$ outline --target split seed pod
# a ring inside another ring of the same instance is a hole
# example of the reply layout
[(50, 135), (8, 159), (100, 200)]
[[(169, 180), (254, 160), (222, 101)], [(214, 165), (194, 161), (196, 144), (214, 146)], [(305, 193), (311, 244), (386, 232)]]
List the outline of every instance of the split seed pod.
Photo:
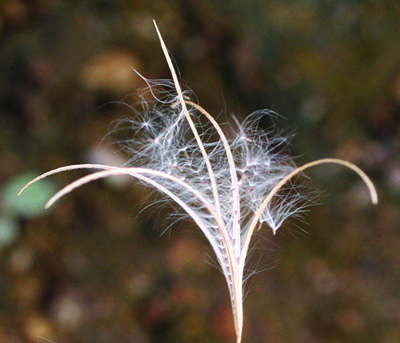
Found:
[[(281, 153), (277, 147), (285, 143), (285, 139), (257, 129), (258, 114), (252, 115), (230, 133), (233, 138), (227, 138), (221, 127), (209, 113), (197, 104), (188, 100), (187, 95), (183, 93), (169, 54), (155, 22), (154, 23), (166, 60), (172, 75), (174, 92), (170, 90), (165, 92), (166, 98), (161, 100), (156, 97), (156, 102), (144, 105), (145, 113), (137, 113), (136, 119), (128, 121), (134, 131), (132, 139), (128, 141), (126, 145), (132, 157), (126, 167), (118, 167), (96, 164), (82, 164), (66, 166), (52, 170), (37, 177), (21, 189), (20, 194), (30, 185), (46, 177), (60, 172), (78, 169), (95, 169), (96, 171), (71, 183), (59, 191), (47, 202), (46, 208), (73, 190), (89, 182), (110, 176), (127, 175), (158, 191), (181, 207), (185, 215), (191, 217), (200, 229), (211, 245), (228, 286), (232, 307), (237, 343), (241, 342), (243, 322), (243, 288), (246, 260), (253, 235), (259, 224), (265, 224), (275, 233), (287, 218), (300, 215), (308, 203), (306, 198), (292, 181), (307, 169), (321, 164), (337, 164), (352, 170), (361, 178), (367, 187), (373, 204), (379, 202), (374, 185), (365, 173), (352, 163), (340, 159), (328, 158), (314, 161), (297, 168), (291, 158)], [(216, 141), (211, 141), (210, 128), (220, 138)], [(200, 116), (210, 124), (207, 128), (199, 121)]]

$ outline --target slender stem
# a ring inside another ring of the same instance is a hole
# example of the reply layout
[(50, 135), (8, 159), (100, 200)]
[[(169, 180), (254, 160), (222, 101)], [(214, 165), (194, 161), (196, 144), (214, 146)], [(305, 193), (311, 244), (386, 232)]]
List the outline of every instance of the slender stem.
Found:
[(140, 174), (140, 172), (156, 176), (163, 177), (179, 184), (184, 187), (200, 200), (215, 220), (222, 236), (225, 237), (222, 230), (223, 224), (216, 213), (212, 205), (195, 189), (188, 184), (173, 176), (159, 171), (145, 168), (123, 168), (99, 164), (76, 164), (55, 169), (38, 176), (29, 182), (19, 191), (19, 195), (27, 188), (34, 183), (39, 181), (51, 175), (67, 171), (79, 169), (101, 169), (104, 171), (91, 174), (79, 179), (68, 185), (59, 191), (46, 203), (45, 207), (47, 208), (54, 204), (59, 199), (63, 196), (86, 183), (102, 178), (113, 175), (129, 175), (137, 178), (150, 184), (163, 193), (167, 194), (189, 214), (200, 228), (216, 252), (220, 249), (215, 239), (210, 233), (202, 219), (183, 201), (177, 196), (159, 183), (145, 176)]
[(112, 166), (99, 164), (79, 164), (75, 165), (71, 165), (58, 168), (52, 170), (48, 172), (42, 174), (35, 178), (29, 182), (23, 187), (22, 187), (18, 193), (18, 197), (19, 196), (24, 192), (24, 190), (34, 183), (38, 182), (38, 181), (47, 177), (54, 174), (78, 169), (101, 169), (106, 170), (110, 169), (117, 168)]
[[(102, 171), (91, 174), (81, 178), (71, 183), (59, 191), (46, 203), (45, 207), (48, 208), (63, 196), (77, 188), (89, 182), (102, 178), (114, 175), (130, 175), (148, 183), (152, 184), (155, 188), (168, 195), (182, 207), (183, 207), (199, 226), (216, 251), (220, 250), (215, 240), (206, 228), (205, 224), (201, 220), (199, 216), (187, 205), (178, 197), (166, 188), (157, 182), (143, 175), (144, 174), (163, 178), (174, 182), (185, 188), (198, 198), (215, 220), (221, 237), (225, 244), (226, 253), (228, 258), (229, 267), (233, 280), (235, 281), (234, 266), (233, 264), (234, 258), (231, 246), (229, 244), (229, 238), (227, 234), (223, 223), (216, 212), (213, 204), (209, 203), (207, 199), (198, 191), (180, 179), (166, 173), (156, 170), (145, 168), (122, 168), (103, 165), (89, 164), (73, 165), (59, 168), (43, 174), (33, 180), (21, 189), (20, 193), (24, 191), (28, 186), (50, 175), (64, 171), (76, 169), (89, 168), (104, 169)], [(241, 309), (241, 302), (237, 303), (235, 296), (235, 308)], [(233, 281), (233, 291), (235, 295), (238, 294)]]
[(221, 213), (219, 200), (219, 196), (217, 188), (216, 181), (212, 167), (207, 153), (201, 140), (200, 136), (194, 123), (191, 117), (184, 100), (182, 91), (178, 80), (176, 72), (163, 39), (155, 21), (153, 20), (154, 25), (156, 29), (161, 45), (164, 54), (169, 68), (171, 73), (176, 90), (178, 94), (178, 97), (186, 118), (192, 131), (204, 159), (210, 178), (210, 180), (216, 207), (219, 215), (221, 218)]
[(291, 179), (296, 175), (309, 168), (322, 164), (337, 164), (342, 165), (352, 170), (357, 173), (366, 185), (369, 191), (372, 203), (377, 205), (378, 201), (377, 193), (375, 187), (372, 182), (369, 178), (360, 168), (353, 164), (349, 162), (339, 159), (331, 158), (327, 158), (314, 161), (306, 164), (296, 169), (290, 173), (279, 182), (270, 192), (265, 199), (257, 212), (253, 217), (248, 230), (246, 236), (242, 252), (240, 265), (242, 270), (243, 270), (250, 242), (257, 224), (260, 219), (262, 214), (275, 194)]
[(217, 223), (221, 223), (213, 205), (198, 191), (187, 183), (174, 176), (161, 171), (147, 168), (138, 168), (134, 167), (126, 168), (110, 167), (105, 170), (85, 176), (71, 183), (60, 190), (47, 202), (46, 207), (47, 208), (51, 206), (62, 197), (73, 190), (91, 181), (101, 178), (113, 175), (131, 175), (135, 176), (144, 174), (163, 178), (174, 182), (185, 188), (201, 201), (201, 202), (215, 219)]
[(232, 152), (230, 148), (229, 144), (225, 135), (221, 128), (214, 118), (202, 107), (195, 103), (190, 101), (184, 101), (189, 105), (193, 107), (207, 117), (216, 130), (224, 146), (229, 166), (230, 173), (232, 185), (233, 205), (233, 218), (234, 216), (233, 225), (234, 237), (236, 241), (237, 246), (240, 247), (240, 201), (238, 180), (236, 170), (236, 168)]
[[(215, 120), (204, 108), (193, 102), (189, 101), (184, 101), (189, 105), (193, 107), (207, 117), (216, 130), (224, 146), (229, 166), (232, 185), (233, 209), (233, 237), (234, 241), (235, 258), (240, 259), (241, 238), (240, 227), (240, 204), (239, 187), (233, 155), (226, 137), (218, 123)], [(243, 274), (237, 268), (238, 264), (234, 263), (232, 264), (233, 270), (232, 272), (234, 280), (233, 286), (234, 288), (234, 300), (236, 313), (235, 316), (235, 325), (237, 332), (238, 342), (240, 342), (243, 322), (243, 307), (242, 294)]]

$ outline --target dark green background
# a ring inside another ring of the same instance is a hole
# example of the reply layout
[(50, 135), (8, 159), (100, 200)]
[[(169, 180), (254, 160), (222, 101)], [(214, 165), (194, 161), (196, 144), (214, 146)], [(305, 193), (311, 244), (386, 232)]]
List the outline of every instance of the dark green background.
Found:
[[(151, 20), (156, 19), (180, 70), (182, 81), (193, 89), (202, 105), (222, 121), (230, 119), (233, 112), (240, 120), (256, 109), (269, 108), (283, 115), (274, 122), (281, 131), (294, 136), (292, 152), (298, 164), (325, 157), (340, 157), (356, 163), (370, 175), (379, 189), (380, 205), (370, 206), (364, 185), (352, 173), (331, 165), (309, 171), (313, 186), (322, 190), (321, 206), (314, 207), (304, 224), (287, 223), (274, 238), (269, 230), (260, 231), (252, 261), (260, 270), (269, 269), (253, 277), (246, 286), (244, 342), (396, 343), (400, 341), (400, 207), (400, 6), (397, 0), (199, 1), (45, 1), (3, 0), (0, 5), (0, 217), (3, 222), (0, 232), (0, 342), (44, 342), (39, 336), (60, 343), (234, 342), (234, 330), (227, 289), (222, 275), (208, 263), (211, 250), (192, 222), (182, 222), (160, 237), (170, 222), (167, 209), (154, 207), (139, 212), (154, 199), (147, 190), (129, 183), (121, 186), (104, 182), (95, 182), (67, 196), (48, 212), (36, 214), (35, 203), (19, 209), (11, 207), (8, 192), (25, 173), (37, 174), (62, 165), (87, 162), (100, 152), (118, 150), (106, 135), (115, 121), (131, 114), (127, 108), (111, 102), (123, 100), (134, 105), (139, 89), (145, 86), (129, 67), (134, 67), (148, 78), (170, 78)], [(54, 191), (84, 173), (76, 172), (55, 176), (38, 188), (40, 194)]]

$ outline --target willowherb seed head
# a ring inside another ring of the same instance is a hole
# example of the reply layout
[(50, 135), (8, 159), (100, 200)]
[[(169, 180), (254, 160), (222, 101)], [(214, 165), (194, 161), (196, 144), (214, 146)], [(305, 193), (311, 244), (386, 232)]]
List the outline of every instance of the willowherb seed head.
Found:
[(28, 183), (20, 192), (33, 183), (52, 174), (73, 169), (95, 169), (100, 170), (81, 178), (63, 188), (48, 201), (47, 207), (69, 192), (93, 180), (116, 175), (129, 175), (164, 195), (166, 200), (173, 200), (182, 210), (182, 218), (188, 216), (196, 223), (211, 245), (227, 283), (230, 295), (237, 339), (237, 343), (241, 341), (243, 321), (243, 293), (244, 269), (249, 248), (256, 227), (265, 223), (275, 234), (287, 218), (300, 216), (310, 203), (302, 183), (293, 181), (305, 170), (316, 165), (330, 163), (342, 165), (354, 171), (362, 178), (369, 190), (372, 202), (377, 204), (377, 195), (373, 184), (363, 171), (350, 162), (332, 158), (316, 160), (298, 168), (286, 152), (287, 139), (271, 131), (263, 131), (258, 128), (258, 122), (262, 115), (270, 115), (268, 111), (255, 112), (242, 123), (236, 122), (236, 126), (226, 126), (229, 132), (224, 132), (214, 118), (195, 102), (190, 101), (190, 93), (182, 91), (169, 55), (156, 25), (155, 25), (172, 77), (172, 81), (159, 80), (153, 81), (145, 79), (155, 101), (142, 101), (142, 111), (135, 110), (131, 119), (124, 120), (116, 129), (127, 129), (128, 134), (121, 143), (131, 158), (122, 167), (94, 164), (85, 164), (62, 167), (45, 173)]

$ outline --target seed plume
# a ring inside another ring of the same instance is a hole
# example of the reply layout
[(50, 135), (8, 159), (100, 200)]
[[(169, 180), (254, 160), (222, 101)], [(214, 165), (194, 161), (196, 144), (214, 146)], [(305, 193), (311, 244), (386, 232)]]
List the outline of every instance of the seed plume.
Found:
[(172, 81), (156, 81), (146, 80), (154, 97), (154, 101), (143, 101), (142, 111), (134, 110), (134, 117), (124, 121), (132, 135), (122, 144), (131, 157), (123, 167), (95, 164), (80, 164), (61, 167), (42, 174), (23, 187), (19, 194), (32, 184), (53, 174), (78, 169), (94, 169), (93, 173), (82, 177), (61, 189), (47, 202), (46, 207), (53, 205), (59, 199), (75, 189), (89, 182), (111, 176), (127, 175), (156, 190), (165, 196), (165, 201), (174, 201), (182, 209), (181, 218), (190, 217), (197, 225), (212, 247), (227, 284), (231, 301), (237, 343), (241, 343), (243, 323), (243, 289), (246, 259), (256, 228), (263, 224), (275, 234), (288, 218), (302, 215), (306, 207), (310, 205), (302, 184), (297, 179), (308, 168), (325, 164), (334, 164), (346, 167), (356, 173), (367, 186), (373, 204), (377, 204), (378, 198), (374, 185), (362, 170), (350, 162), (334, 158), (320, 159), (298, 167), (286, 152), (287, 139), (273, 132), (267, 132), (260, 129), (257, 124), (262, 115), (270, 115), (268, 111), (256, 112), (235, 127), (226, 125), (228, 132), (203, 108), (191, 100), (190, 92), (183, 91), (171, 59), (156, 23), (154, 23), (164, 55), (171, 73)]

